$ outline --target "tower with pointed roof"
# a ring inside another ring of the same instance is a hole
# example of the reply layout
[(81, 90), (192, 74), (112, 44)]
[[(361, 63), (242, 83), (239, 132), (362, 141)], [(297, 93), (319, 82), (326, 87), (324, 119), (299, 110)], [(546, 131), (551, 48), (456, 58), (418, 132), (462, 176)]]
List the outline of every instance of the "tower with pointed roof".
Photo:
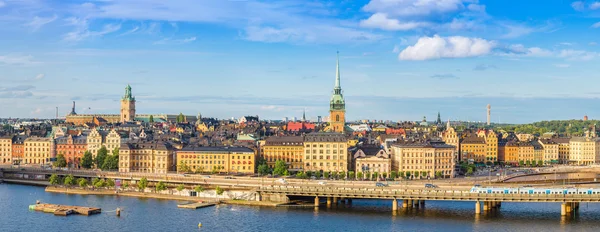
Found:
[(125, 94), (121, 100), (121, 109), (120, 113), (121, 123), (132, 121), (134, 121), (135, 117), (135, 99), (132, 95), (131, 88), (132, 87), (128, 84), (125, 89)]
[(340, 81), (339, 55), (339, 51), (337, 54), (336, 71), (336, 77), (334, 89), (333, 94), (330, 101), (330, 114), (329, 125), (331, 131), (343, 133), (345, 128), (345, 100), (343, 96)]

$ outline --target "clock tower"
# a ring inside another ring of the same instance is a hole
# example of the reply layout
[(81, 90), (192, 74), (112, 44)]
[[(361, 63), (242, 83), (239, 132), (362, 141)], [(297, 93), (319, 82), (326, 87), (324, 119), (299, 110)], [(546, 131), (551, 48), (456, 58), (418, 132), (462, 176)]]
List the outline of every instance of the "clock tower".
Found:
[(344, 133), (345, 127), (345, 101), (343, 96), (341, 87), (340, 82), (339, 57), (339, 52), (337, 53), (336, 72), (336, 77), (334, 89), (333, 94), (330, 101), (330, 112), (329, 125), (330, 131)]

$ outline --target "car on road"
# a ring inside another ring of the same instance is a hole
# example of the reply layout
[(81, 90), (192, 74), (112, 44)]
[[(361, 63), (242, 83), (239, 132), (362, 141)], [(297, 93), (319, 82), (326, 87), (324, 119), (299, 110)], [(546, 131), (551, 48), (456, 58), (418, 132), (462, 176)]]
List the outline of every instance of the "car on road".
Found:
[(285, 179), (281, 178), (276, 181), (277, 182), (281, 184), (287, 184), (288, 183)]
[(203, 176), (203, 178), (212, 178), (209, 176)]
[(225, 179), (236, 179), (230, 176), (226, 176)]
[(437, 186), (433, 184), (428, 184), (430, 183), (426, 184), (425, 183), (425, 188), (437, 188)]
[(318, 184), (321, 185), (326, 185), (326, 182), (324, 181), (319, 181)]
[(388, 187), (389, 185), (385, 183), (379, 182), (377, 182), (376, 185), (376, 187)]

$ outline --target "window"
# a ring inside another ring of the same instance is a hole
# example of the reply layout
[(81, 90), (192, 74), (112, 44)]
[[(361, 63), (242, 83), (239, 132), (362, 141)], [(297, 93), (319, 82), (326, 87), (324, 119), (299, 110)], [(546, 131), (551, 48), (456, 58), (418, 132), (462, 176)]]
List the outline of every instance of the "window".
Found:
[(336, 115), (336, 122), (339, 122), (340, 120), (340, 116), (338, 115)]

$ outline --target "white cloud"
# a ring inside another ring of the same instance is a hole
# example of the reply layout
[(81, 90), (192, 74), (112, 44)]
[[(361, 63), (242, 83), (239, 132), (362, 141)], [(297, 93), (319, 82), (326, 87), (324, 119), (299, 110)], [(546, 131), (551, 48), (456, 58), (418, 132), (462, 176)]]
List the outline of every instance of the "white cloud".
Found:
[(99, 37), (118, 31), (122, 28), (120, 24), (105, 24), (100, 31), (93, 31), (89, 29), (89, 25), (85, 19), (80, 19), (72, 18), (67, 20), (71, 22), (71, 24), (76, 26), (75, 30), (64, 35), (63, 39), (66, 41), (72, 41), (74, 42), (83, 40), (88, 38)]
[(382, 38), (382, 36), (376, 34), (365, 32), (351, 28), (345, 27), (326, 25), (313, 25), (309, 27), (304, 26), (296, 27), (280, 27), (282, 28), (267, 26), (253, 26), (247, 27), (241, 35), (245, 40), (273, 43), (284, 42), (303, 43), (310, 42), (308, 43), (317, 42), (332, 44), (347, 42), (369, 42), (378, 40)]
[(593, 10), (600, 9), (600, 2), (592, 2), (594, 3), (590, 4), (589, 8)]
[(34, 61), (33, 56), (29, 55), (7, 55), (3, 56), (0, 56), (0, 64), (13, 65), (27, 65), (38, 64), (41, 62)]
[(37, 31), (38, 30), (45, 25), (54, 21), (59, 17), (56, 15), (51, 16), (53, 17), (47, 17), (47, 18), (35, 16), (32, 21), (27, 24), (26, 25), (32, 28), (33, 31)]
[(595, 46), (598, 44), (595, 42), (590, 42), (589, 45), (591, 46)]
[(566, 68), (570, 67), (570, 64), (556, 64), (553, 66), (560, 68)]
[(4, 1), (0, 1), (0, 8), (4, 7), (5, 5), (6, 7), (6, 3)]
[(527, 26), (521, 25), (502, 24), (502, 25), (507, 31), (503, 36), (502, 34), (502, 38), (508, 39), (520, 37), (531, 33), (534, 32), (534, 29)]
[(571, 6), (574, 10), (579, 11), (583, 11), (585, 9), (585, 5), (583, 1), (576, 1), (572, 3)]
[(443, 37), (436, 35), (432, 37), (422, 37), (413, 45), (406, 48), (400, 52), (399, 57), (400, 60), (426, 60), (446, 58), (455, 58), (472, 57), (486, 55), (491, 53), (492, 49), (496, 46), (496, 42), (478, 38), (472, 38), (459, 36)]
[(600, 28), (600, 22), (596, 22), (598, 23), (595, 23), (590, 27), (595, 28)]
[(395, 45), (393, 48), (392, 52), (395, 53), (399, 53), (400, 51), (400, 50), (399, 46)]
[(387, 30), (398, 31), (411, 30), (416, 28), (428, 26), (430, 23), (422, 22), (401, 22), (397, 19), (389, 19), (385, 13), (376, 13), (372, 15), (367, 19), (360, 21), (360, 26), (368, 28), (377, 28)]
[(562, 50), (558, 53), (558, 57), (565, 58), (569, 60), (576, 60), (587, 61), (595, 58), (599, 56), (599, 54), (595, 52), (591, 52), (587, 51), (579, 50), (565, 49), (567, 50)]
[[(385, 12), (395, 16), (422, 16), (459, 11), (465, 7), (463, 2), (473, 2), (469, 0), (371, 0), (368, 4), (363, 7), (363, 10), (370, 12)], [(479, 9), (481, 8), (473, 6), (470, 8)]]
[(572, 43), (566, 42), (563, 42), (559, 43), (559, 45), (567, 46), (571, 46), (575, 45)]
[(167, 38), (154, 42), (154, 44), (183, 44), (192, 42), (196, 40), (196, 37), (188, 37), (190, 38), (178, 39), (173, 39)]
[(592, 52), (580, 50), (567, 49), (557, 50), (551, 50), (545, 49), (538, 47), (531, 47), (527, 48), (520, 44), (514, 44), (516, 45), (511, 45), (506, 48), (507, 52), (503, 53), (499, 53), (498, 55), (516, 56), (531, 57), (539, 57), (562, 58), (566, 60), (586, 61), (591, 60), (599, 56), (600, 54), (596, 52)]
[(45, 76), (45, 74), (39, 74), (35, 76), (34, 79), (35, 80), (40, 80), (44, 78)]

